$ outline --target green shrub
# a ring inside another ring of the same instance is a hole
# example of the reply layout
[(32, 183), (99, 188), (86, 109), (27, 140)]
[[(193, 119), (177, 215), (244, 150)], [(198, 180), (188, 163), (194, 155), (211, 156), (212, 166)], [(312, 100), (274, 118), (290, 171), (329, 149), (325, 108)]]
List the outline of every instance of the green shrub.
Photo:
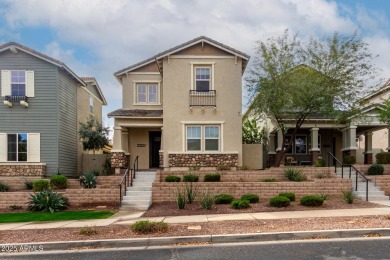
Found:
[(33, 190), (34, 192), (38, 192), (49, 189), (49, 181), (47, 180), (37, 180), (33, 181)]
[(97, 169), (95, 169), (90, 172), (96, 176), (99, 176), (100, 175), (100, 171)]
[(198, 182), (199, 178), (199, 176), (195, 174), (185, 174), (183, 178), (184, 182)]
[(82, 228), (81, 228), (79, 232), (80, 235), (84, 235), (89, 236), (97, 234), (98, 232), (96, 228), (97, 227), (90, 227), (86, 226)]
[(294, 193), (279, 193), (279, 196), (283, 196), (287, 198), (292, 202), (295, 201), (296, 198)]
[(186, 202), (186, 198), (184, 189), (178, 188), (175, 194), (176, 206), (177, 204), (178, 209), (184, 209), (185, 207)]
[(373, 165), (369, 166), (367, 174), (370, 175), (383, 175), (384, 169), (383, 165), (379, 164), (371, 164)]
[(349, 204), (352, 204), (354, 200), (355, 196), (352, 191), (342, 191), (344, 200)]
[(327, 200), (328, 196), (328, 195), (323, 193), (319, 193), (317, 196), (321, 197), (324, 201)]
[(306, 181), (307, 179), (306, 175), (305, 174), (301, 172), (301, 170), (293, 168), (287, 168), (284, 172), (285, 177), (289, 178), (288, 179), (288, 180), (296, 182)]
[(322, 158), (318, 158), (315, 162), (315, 166), (318, 167), (325, 167), (326, 165), (326, 163), (324, 159)]
[(219, 194), (215, 196), (214, 199), (215, 204), (230, 204), (233, 200), (234, 199), (232, 195), (226, 194)]
[(38, 193), (31, 194), (30, 201), (28, 206), (28, 210), (31, 211), (42, 211), (46, 212), (50, 211), (52, 213), (56, 211), (59, 211), (67, 208), (68, 204), (68, 203), (67, 199), (62, 196), (61, 194), (53, 192), (54, 191), (48, 190), (44, 190)]
[(197, 195), (198, 190), (198, 186), (193, 184), (193, 182), (185, 182), (184, 189), (186, 200), (186, 201), (188, 204), (192, 204), (192, 203), (195, 199)]
[(300, 204), (304, 206), (314, 207), (321, 206), (323, 204), (324, 200), (321, 196), (311, 195), (306, 195), (308, 196), (303, 196), (300, 201)]
[(390, 164), (390, 153), (388, 152), (384, 152), (376, 154), (376, 162), (379, 164)]
[(33, 188), (33, 182), (31, 181), (25, 181), (24, 184), (26, 190), (32, 190)]
[(112, 163), (111, 162), (111, 158), (107, 157), (106, 158), (102, 166), (102, 174), (105, 175), (111, 175), (112, 171), (111, 172), (111, 167)]
[(261, 182), (279, 182), (279, 180), (275, 179), (265, 179), (261, 180)]
[(168, 224), (163, 222), (164, 221), (159, 222), (155, 222), (147, 220), (140, 220), (131, 225), (130, 227), (132, 231), (138, 234), (146, 234), (162, 232), (167, 232), (168, 228)]
[(96, 188), (97, 183), (97, 179), (95, 174), (91, 173), (85, 173), (79, 178), (80, 184), (80, 185), (85, 186), (83, 187), (88, 188), (93, 189), (91, 188)]
[(165, 182), (180, 182), (181, 178), (179, 176), (175, 176), (171, 175), (170, 176), (166, 176), (165, 178)]
[(282, 207), (286, 207), (290, 205), (290, 201), (287, 197), (283, 196), (277, 196), (270, 199), (270, 206), (275, 207), (281, 208)]
[(354, 156), (347, 155), (343, 157), (343, 164), (355, 164), (356, 162), (356, 157)]
[(212, 194), (207, 190), (200, 196), (200, 204), (203, 209), (207, 209), (207, 210), (211, 209), (214, 204), (214, 198)]
[(52, 188), (59, 189), (66, 189), (67, 187), (67, 177), (62, 175), (52, 175), (50, 179), (50, 185)]
[(241, 196), (241, 200), (247, 200), (251, 203), (258, 203), (259, 201), (259, 196), (255, 194), (245, 194)]
[(247, 200), (233, 200), (231, 203), (231, 207), (235, 209), (240, 209), (249, 208), (250, 206), (250, 202)]
[(204, 177), (204, 181), (207, 182), (219, 182), (221, 178), (221, 175), (219, 174), (206, 174)]
[(216, 168), (216, 170), (221, 171), (226, 171), (230, 170), (230, 166), (226, 165), (218, 165)]
[(9, 185), (2, 183), (0, 183), (0, 192), (8, 192), (10, 189)]

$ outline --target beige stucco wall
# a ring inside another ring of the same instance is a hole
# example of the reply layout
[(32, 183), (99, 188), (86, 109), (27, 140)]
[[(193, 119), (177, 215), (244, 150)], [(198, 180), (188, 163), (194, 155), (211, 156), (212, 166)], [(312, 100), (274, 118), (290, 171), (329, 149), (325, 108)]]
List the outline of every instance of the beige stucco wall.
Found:
[(264, 169), (263, 154), (263, 145), (261, 144), (243, 144), (243, 165), (248, 166), (250, 170), (251, 169)]

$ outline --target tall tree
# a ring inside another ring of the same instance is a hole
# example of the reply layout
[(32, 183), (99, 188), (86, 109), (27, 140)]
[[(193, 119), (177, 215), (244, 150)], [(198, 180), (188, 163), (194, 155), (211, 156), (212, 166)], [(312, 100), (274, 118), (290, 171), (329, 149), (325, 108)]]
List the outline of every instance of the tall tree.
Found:
[(95, 151), (101, 149), (110, 142), (108, 137), (109, 133), (109, 127), (105, 127), (96, 119), (91, 115), (90, 116), (86, 123), (79, 122), (79, 135), (82, 142), (83, 148), (85, 150), (93, 150), (95, 156)]
[(313, 37), (306, 41), (300, 40), (297, 35), (292, 35), (286, 30), (282, 36), (257, 42), (256, 54), (246, 79), (246, 85), (252, 101), (251, 107), (254, 114), (274, 120), (283, 134), (284, 141), (287, 130), (287, 122), (296, 126), (290, 130), (292, 136), (286, 148), (282, 144), (282, 150), (276, 160), (276, 165), (279, 165), (286, 151), (291, 148), (295, 135), (302, 125), (311, 115), (316, 114), (335, 119), (345, 119), (347, 115), (359, 107), (358, 101), (365, 95), (372, 91), (376, 84), (373, 80), (378, 73), (378, 69), (373, 65), (373, 55), (368, 49), (368, 45), (361, 40), (356, 34), (345, 36), (335, 33), (331, 36), (326, 36), (320, 39)]

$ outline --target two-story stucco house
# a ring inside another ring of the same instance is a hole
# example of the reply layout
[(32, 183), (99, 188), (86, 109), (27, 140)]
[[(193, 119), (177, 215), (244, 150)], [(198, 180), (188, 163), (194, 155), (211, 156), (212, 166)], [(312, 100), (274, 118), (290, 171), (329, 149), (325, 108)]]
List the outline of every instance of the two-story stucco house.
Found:
[(249, 56), (239, 51), (206, 37), (202, 36), (165, 51), (143, 61), (123, 69), (114, 74), (122, 86), (123, 103), (122, 108), (107, 114), (115, 119), (114, 136), (112, 155), (113, 167), (120, 168), (126, 165), (131, 155), (131, 162), (139, 155), (139, 168), (144, 169), (158, 167), (166, 169), (187, 169), (192, 166), (213, 167), (220, 165), (227, 165), (231, 167), (236, 167), (242, 165), (242, 114), (242, 75), (249, 60)]
[(78, 131), (79, 122), (84, 122), (91, 114), (102, 121), (102, 106), (107, 104), (99, 86), (94, 78), (81, 78), (62, 62), (17, 43), (12, 42), (0, 46), (0, 170), (0, 174), (5, 175), (38, 175), (52, 175), (59, 171), (66, 175), (76, 175), (80, 173), (81, 163), (82, 147), (79, 140)]

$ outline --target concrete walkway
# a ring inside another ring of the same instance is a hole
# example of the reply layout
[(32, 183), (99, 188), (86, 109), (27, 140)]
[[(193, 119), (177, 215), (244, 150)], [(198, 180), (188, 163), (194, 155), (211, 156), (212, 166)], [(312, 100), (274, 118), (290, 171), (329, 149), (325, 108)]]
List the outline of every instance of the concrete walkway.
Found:
[(365, 216), (386, 215), (390, 215), (390, 207), (385, 207), (381, 208), (370, 208), (348, 209), (324, 210), (293, 211), (275, 212), (244, 213), (230, 214), (219, 214), (203, 215), (181, 216), (159, 217), (153, 217), (145, 218), (141, 217), (144, 212), (119, 212), (108, 219), (90, 220), (59, 221), (55, 222), (27, 222), (0, 224), (0, 230), (16, 230), (39, 229), (68, 228), (79, 228), (87, 226), (99, 226), (122, 225), (130, 225), (140, 220), (163, 221), (170, 224), (189, 223), (200, 223), (221, 221), (242, 220), (265, 220), (280, 219), (303, 218), (334, 217), (350, 217)]

